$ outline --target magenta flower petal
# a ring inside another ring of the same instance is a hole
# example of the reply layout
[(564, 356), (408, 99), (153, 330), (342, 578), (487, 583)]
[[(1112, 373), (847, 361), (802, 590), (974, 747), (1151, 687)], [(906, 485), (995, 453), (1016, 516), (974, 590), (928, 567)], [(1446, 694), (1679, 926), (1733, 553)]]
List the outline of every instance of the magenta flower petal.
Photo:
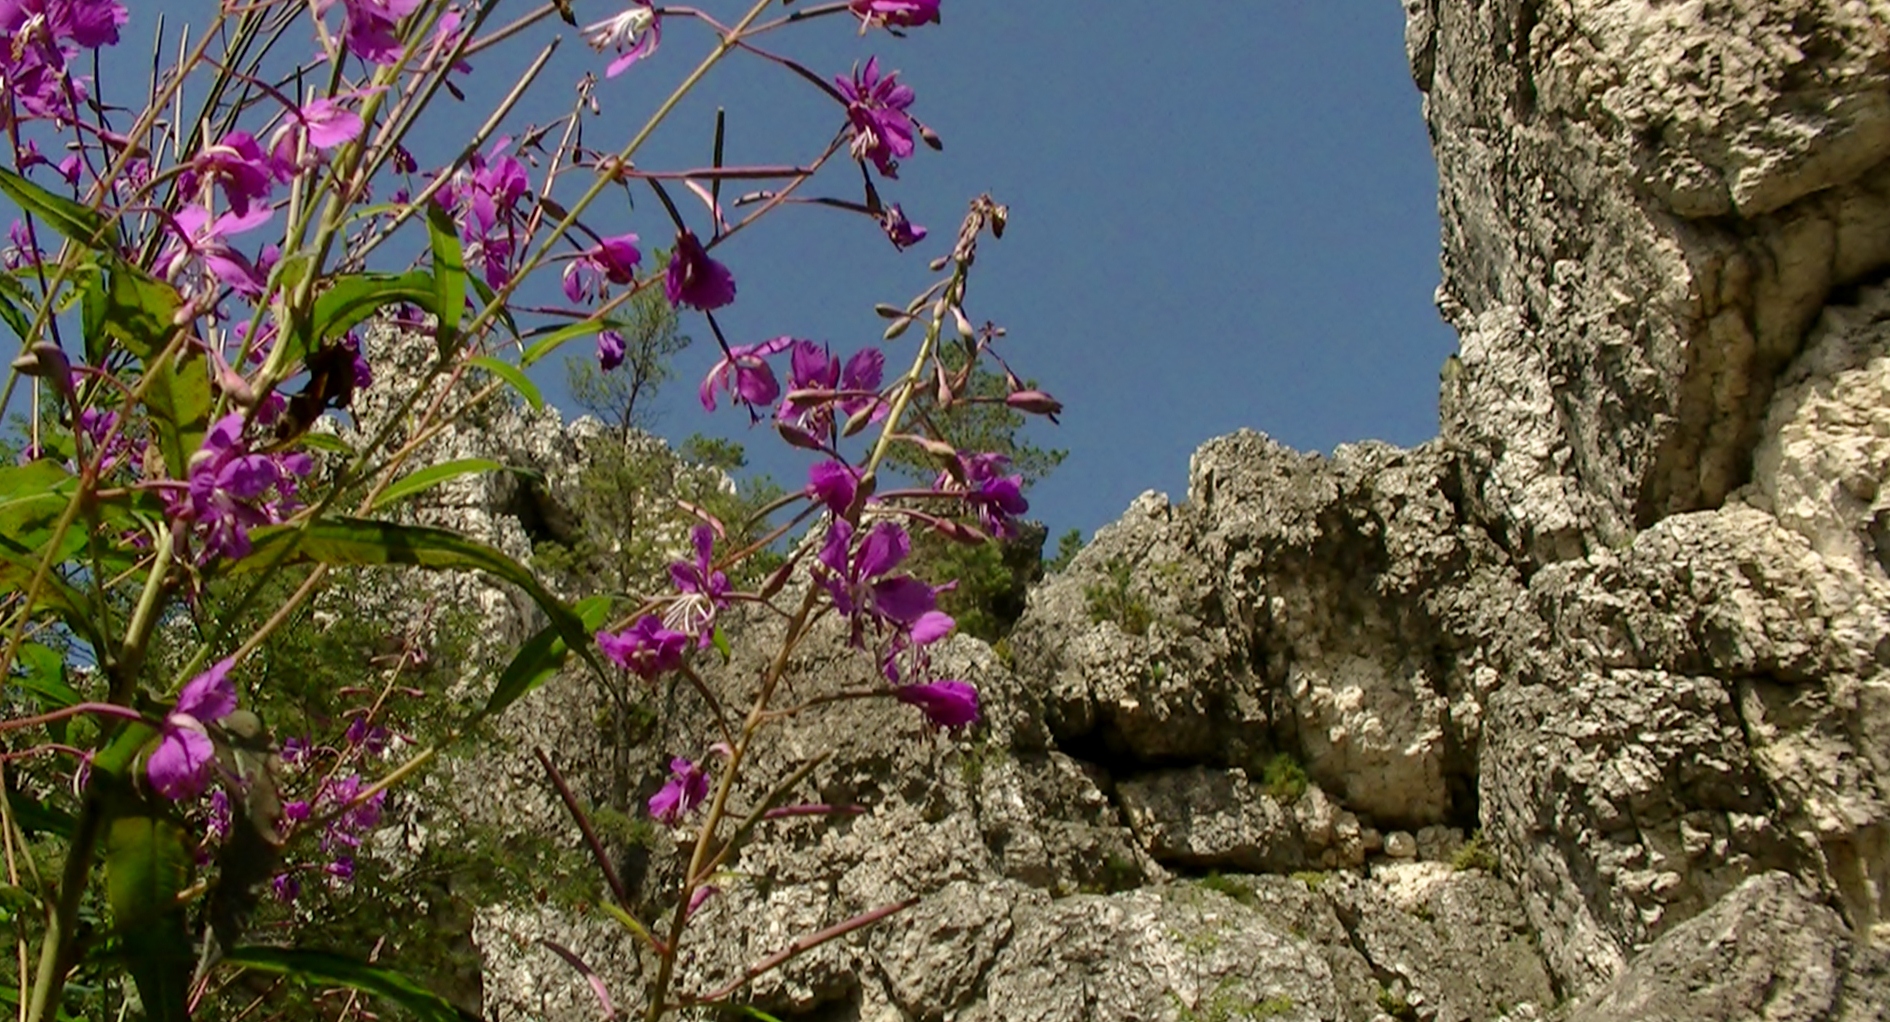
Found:
[(688, 306), (704, 312), (731, 304), (736, 294), (736, 286), (732, 275), (724, 265), (710, 257), (692, 232), (684, 231), (679, 233), (665, 278), (665, 294), (671, 305), (677, 307)]
[(671, 777), (648, 801), (648, 808), (653, 817), (669, 826), (675, 826), (694, 808), (706, 799), (709, 789), (708, 776), (700, 767), (686, 758), (676, 757), (670, 763)]
[(857, 493), (857, 483), (851, 470), (842, 463), (832, 460), (814, 464), (809, 470), (807, 492), (825, 505), (836, 516), (844, 515), (851, 506)]
[(976, 723), (980, 716), (979, 700), (976, 688), (962, 681), (941, 681), (933, 683), (903, 686), (895, 691), (895, 696), (902, 702), (919, 707), (934, 726), (951, 729), (963, 728)]
[(625, 342), (621, 334), (613, 330), (599, 331), (597, 338), (597, 355), (601, 369), (607, 372), (616, 369), (624, 362), (626, 353)]
[(880, 616), (896, 624), (909, 626), (921, 620), (922, 616), (934, 610), (936, 603), (936, 590), (931, 586), (911, 576), (900, 576), (893, 578), (879, 580), (872, 585), (875, 608)]
[(214, 743), (203, 731), (179, 725), (169, 726), (147, 761), (147, 774), (153, 786), (160, 794), (174, 801), (192, 798), (202, 793), (209, 776), (215, 753)]
[(855, 563), (855, 570), (858, 578), (872, 578), (880, 576), (891, 570), (903, 561), (910, 551), (910, 540), (903, 528), (892, 522), (881, 521), (872, 527), (861, 544)]
[(234, 686), (227, 676), (234, 662), (227, 657), (191, 680), (182, 690), (174, 712), (205, 722), (220, 720), (236, 710), (237, 698)]

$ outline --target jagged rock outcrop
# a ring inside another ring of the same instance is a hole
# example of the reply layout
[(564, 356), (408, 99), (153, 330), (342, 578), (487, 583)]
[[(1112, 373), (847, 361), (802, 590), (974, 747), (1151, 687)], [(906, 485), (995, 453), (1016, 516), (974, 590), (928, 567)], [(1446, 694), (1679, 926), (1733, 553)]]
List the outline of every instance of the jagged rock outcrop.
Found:
[[(1185, 501), (1145, 493), (1062, 574), (1041, 584), (1004, 651), (953, 639), (940, 665), (980, 685), (989, 721), (972, 737), (936, 736), (899, 708), (852, 700), (789, 719), (753, 762), (750, 798), (819, 753), (804, 798), (871, 809), (858, 817), (780, 822), (730, 862), (682, 972), (687, 989), (712, 990), (799, 935), (911, 896), (913, 908), (794, 960), (748, 988), (756, 1007), (782, 1017), (879, 1020), (1090, 1019), (1883, 1019), (1890, 1013), (1890, 380), (1890, 3), (1885, 0), (1405, 0), (1408, 50), (1439, 160), (1444, 230), (1440, 309), (1463, 339), (1443, 378), (1441, 437), (1409, 451), (1369, 442), (1307, 456), (1248, 431), (1209, 442), (1194, 457)], [(640, 975), (631, 939), (613, 922), (537, 906), (486, 906), (476, 934), (488, 963), (485, 1004), (498, 1018), (589, 1019), (596, 1007), (582, 979), (534, 940), (571, 948), (624, 996)], [(667, 758), (714, 741), (708, 705), (684, 686), (632, 734), (602, 732), (592, 690), (566, 676), (507, 725), (548, 749), (594, 803), (634, 809), (660, 780)], [(473, 798), (550, 835), (570, 833), (532, 764), (495, 765)], [(787, 681), (794, 699), (813, 699), (865, 677), (831, 628), (797, 650)], [(677, 834), (615, 848), (647, 918), (663, 910)], [(757, 669), (777, 625), (756, 619), (710, 689), (732, 696)]]

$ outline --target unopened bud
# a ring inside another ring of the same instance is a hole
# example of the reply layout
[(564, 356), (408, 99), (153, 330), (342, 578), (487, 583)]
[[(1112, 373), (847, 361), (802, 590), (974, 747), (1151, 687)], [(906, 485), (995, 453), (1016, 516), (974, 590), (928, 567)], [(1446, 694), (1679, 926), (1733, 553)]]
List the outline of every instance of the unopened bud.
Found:
[(23, 375), (51, 380), (62, 386), (69, 385), (71, 372), (70, 361), (58, 346), (48, 341), (40, 341), (31, 346), (11, 363), (12, 368)]
[(776, 426), (778, 432), (786, 442), (792, 446), (823, 453), (825, 449), (813, 435), (798, 427), (786, 422), (777, 421)]
[(760, 598), (764, 600), (770, 599), (781, 591), (793, 575), (797, 562), (796, 558), (790, 558), (769, 575), (765, 581), (759, 594)]
[(949, 409), (955, 401), (955, 391), (941, 364), (936, 366), (935, 371), (937, 379), (936, 403), (941, 410)]
[(943, 147), (942, 141), (938, 135), (926, 125), (917, 124), (920, 136), (927, 146), (936, 151), (942, 151)]
[(858, 410), (848, 416), (841, 430), (841, 436), (846, 437), (852, 437), (865, 429), (871, 422), (875, 411), (878, 406), (876, 402), (874, 405)]
[(247, 379), (226, 364), (220, 366), (217, 372), (216, 381), (219, 387), (238, 406), (246, 409), (255, 407), (259, 396)]
[(958, 450), (952, 445), (942, 441), (920, 435), (909, 434), (902, 438), (920, 446), (928, 453), (951, 462), (956, 462)]
[(913, 321), (911, 318), (901, 318), (893, 322), (883, 331), (882, 338), (888, 341), (894, 340), (903, 335), (907, 330)]
[(892, 304), (880, 303), (874, 306), (875, 313), (881, 317), (890, 320), (900, 319), (908, 316), (908, 311)]
[(947, 519), (938, 519), (933, 524), (933, 530), (943, 537), (950, 541), (968, 545), (979, 545), (990, 541), (989, 535), (964, 523)]
[(1009, 407), (1027, 413), (1047, 416), (1053, 423), (1058, 422), (1057, 417), (1063, 409), (1061, 403), (1048, 394), (1039, 390), (1021, 390), (1013, 392), (1006, 397), (1006, 403)]
[(975, 336), (976, 331), (960, 306), (954, 304), (951, 309), (956, 326), (961, 336), (969, 338)]

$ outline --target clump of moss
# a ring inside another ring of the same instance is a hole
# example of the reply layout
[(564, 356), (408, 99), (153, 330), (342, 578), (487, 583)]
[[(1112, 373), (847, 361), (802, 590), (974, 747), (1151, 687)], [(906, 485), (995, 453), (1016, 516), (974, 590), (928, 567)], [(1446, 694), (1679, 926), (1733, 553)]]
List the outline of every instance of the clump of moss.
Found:
[(1104, 578), (1084, 586), (1084, 596), (1090, 620), (1094, 623), (1114, 623), (1127, 633), (1139, 636), (1146, 635), (1154, 618), (1142, 594), (1132, 590), (1136, 565), (1127, 559), (1117, 555), (1103, 564)]
[(1207, 876), (1200, 878), (1197, 882), (1200, 887), (1220, 893), (1244, 905), (1253, 906), (1258, 902), (1254, 889), (1244, 882), (1224, 876), (1217, 872), (1210, 872)]
[(1498, 868), (1498, 862), (1493, 852), (1489, 847), (1481, 830), (1473, 831), (1468, 841), (1456, 850), (1451, 859), (1451, 866), (1460, 871), (1474, 869), (1495, 872)]
[(1307, 790), (1310, 780), (1303, 766), (1288, 752), (1277, 752), (1264, 762), (1261, 772), (1261, 782), (1264, 792), (1282, 803), (1290, 803), (1298, 800)]

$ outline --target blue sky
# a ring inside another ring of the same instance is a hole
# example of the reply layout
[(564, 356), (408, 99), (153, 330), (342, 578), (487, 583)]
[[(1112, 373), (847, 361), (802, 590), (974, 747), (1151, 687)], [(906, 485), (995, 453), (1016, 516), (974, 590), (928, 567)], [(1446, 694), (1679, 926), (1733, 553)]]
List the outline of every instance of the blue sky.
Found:
[[(1455, 342), (1430, 303), (1438, 277), (1434, 166), (1402, 50), (1402, 13), (1396, 0), (1198, 0), (1180, 5), (1066, 0), (943, 0), (944, 22), (897, 40), (879, 32), (860, 38), (845, 18), (824, 19), (768, 39), (821, 72), (840, 73), (874, 52), (918, 92), (913, 112), (944, 137), (945, 152), (920, 151), (882, 191), (935, 233), (925, 246), (896, 256), (870, 221), (812, 207), (792, 208), (717, 250), (739, 279), (740, 298), (721, 320), (734, 344), (787, 334), (829, 341), (844, 352), (876, 341), (883, 324), (870, 310), (875, 302), (902, 302), (932, 278), (924, 263), (946, 250), (967, 198), (986, 190), (1012, 208), (1006, 239), (983, 247), (970, 313), (1007, 327), (1006, 357), (1066, 403), (1062, 426), (1034, 429), (1037, 442), (1069, 449), (1069, 460), (1032, 494), (1033, 514), (1053, 530), (1094, 530), (1147, 488), (1184, 496), (1188, 455), (1207, 438), (1248, 426), (1307, 450), (1370, 437), (1412, 444), (1435, 435), (1437, 371)], [(725, 63), (646, 151), (643, 167), (706, 164), (715, 106), (728, 109), (728, 162), (785, 163), (811, 156), (841, 121), (833, 102), (776, 66), (750, 59)], [(693, 384), (715, 359), (699, 318), (686, 327), (698, 339), (660, 403), (659, 431), (676, 438), (698, 431), (745, 440), (758, 467), (797, 485), (806, 462), (738, 413), (703, 414)], [(672, 19), (658, 54), (600, 89), (603, 115), (587, 124), (587, 141), (615, 148), (711, 41), (701, 26)], [(567, 109), (576, 75), (607, 63), (559, 24), (567, 38), (513, 121), (514, 135)], [(434, 122), (460, 130), (478, 121), (530, 56), (517, 47), (479, 57), (465, 109)], [(125, 48), (142, 51), (157, 10), (194, 19), (213, 0), (134, 2)], [(612, 225), (666, 244), (666, 222), (654, 203), (641, 202)], [(858, 197), (857, 172), (847, 164), (816, 180), (809, 193)], [(580, 23), (621, 10), (616, 0), (575, 0)], [(744, 0), (699, 0), (702, 8), (733, 19)], [(542, 378), (554, 403), (564, 395), (555, 370)], [(445, 152), (462, 142), (445, 131), (430, 140)]]

